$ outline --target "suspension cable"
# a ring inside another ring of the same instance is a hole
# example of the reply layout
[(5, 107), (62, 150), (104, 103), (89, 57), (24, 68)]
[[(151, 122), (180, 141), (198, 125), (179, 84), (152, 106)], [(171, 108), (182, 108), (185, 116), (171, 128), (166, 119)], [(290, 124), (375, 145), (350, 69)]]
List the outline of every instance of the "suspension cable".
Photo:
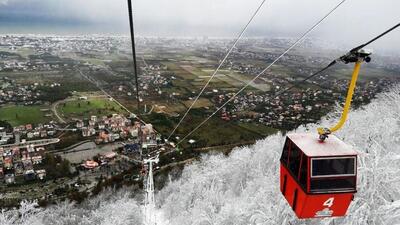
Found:
[(350, 52), (355, 52), (363, 48), (372, 43), (381, 38), (392, 31), (400, 26), (400, 23), (397, 24), (384, 32), (367, 42), (357, 47), (352, 49)]
[(251, 17), (250, 19), (242, 30), (239, 34), (237, 38), (235, 40), (233, 44), (226, 54), (223, 59), (218, 66), (199, 93), (196, 97), (192, 103), (173, 130), (170, 134), (168, 138), (169, 140), (171, 137), (175, 132), (181, 124), (200, 97), (208, 86), (211, 81), (216, 75), (231, 53), (236, 46), (239, 41), (242, 37), (249, 26), (260, 10), (266, 1), (267, 0), (263, 0)]
[(137, 101), (137, 109), (139, 115), (140, 113), (140, 102), (139, 89), (138, 72), (137, 65), (136, 52), (135, 39), (134, 26), (134, 22), (132, 6), (132, 2), (131, 0), (127, 0), (128, 7), (129, 21), (130, 30), (131, 42), (132, 51), (133, 61), (133, 67), (135, 78), (136, 95)]
[(268, 66), (250, 81), (237, 92), (230, 98), (224, 104), (218, 108), (209, 116), (195, 128), (191, 131), (178, 142), (177, 145), (181, 143), (192, 134), (195, 132), (202, 126), (218, 112), (223, 108), (230, 102), (238, 95), (249, 86), (269, 69), (278, 61), (290, 51), (295, 47), (308, 36), (308, 34), (312, 32), (315, 29), (329, 16), (347, 0), (342, 0), (341, 2), (332, 9), (321, 19), (304, 33), (301, 37), (297, 39), (298, 40), (287, 49), (279, 56)]
[[(398, 24), (379, 35), (371, 40), (357, 47), (350, 50), (349, 52), (354, 52), (359, 50), (367, 46), (368, 45), (384, 36), (400, 26), (400, 23), (398, 23)], [(329, 64), (325, 67), (313, 74), (300, 81), (300, 83), (303, 83), (308, 80), (314, 77), (323, 72), (337, 63), (338, 60), (341, 60), (342, 57), (339, 58), (334, 60)], [(284, 93), (296, 87), (296, 84), (294, 84), (279, 92), (275, 95), (270, 98), (275, 98)]]

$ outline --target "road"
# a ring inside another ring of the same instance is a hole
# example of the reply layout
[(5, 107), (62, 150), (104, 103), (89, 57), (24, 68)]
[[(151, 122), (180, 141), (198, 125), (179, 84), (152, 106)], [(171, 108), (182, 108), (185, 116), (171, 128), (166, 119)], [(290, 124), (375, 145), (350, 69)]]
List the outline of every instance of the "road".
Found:
[(12, 149), (13, 147), (17, 147), (24, 148), (29, 145), (34, 145), (35, 147), (44, 146), (57, 143), (61, 140), (57, 138), (53, 138), (51, 139), (45, 139), (29, 141), (22, 143), (17, 143), (5, 145), (1, 145), (0, 147), (1, 147), (5, 150)]
[[(73, 148), (63, 151), (57, 151), (57, 154), (67, 159), (72, 163), (78, 163), (82, 162), (83, 159), (91, 159), (95, 156), (99, 154), (111, 152), (123, 146), (120, 142), (109, 143), (109, 144), (99, 146), (94, 143), (95, 142), (89, 141), (87, 142), (83, 142), (79, 145), (73, 147)], [(53, 151), (53, 153), (56, 152), (56, 151)]]
[(56, 116), (60, 123), (65, 124), (66, 122), (58, 113), (57, 108), (60, 103), (64, 103), (68, 100), (67, 99), (63, 99), (65, 100), (58, 101), (53, 104), (52, 103), (51, 109), (54, 115)]

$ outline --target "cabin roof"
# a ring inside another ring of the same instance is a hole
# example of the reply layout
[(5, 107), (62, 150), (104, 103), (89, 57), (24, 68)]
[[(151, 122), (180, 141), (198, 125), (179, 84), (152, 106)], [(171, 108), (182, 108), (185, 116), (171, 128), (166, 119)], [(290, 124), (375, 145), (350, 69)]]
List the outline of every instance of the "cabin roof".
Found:
[(310, 157), (323, 157), (346, 156), (352, 156), (357, 155), (357, 151), (354, 150), (353, 147), (345, 143), (334, 135), (330, 135), (324, 142), (319, 142), (319, 135), (316, 133), (293, 133), (286, 136), (294, 142), (304, 153), (306, 155)]

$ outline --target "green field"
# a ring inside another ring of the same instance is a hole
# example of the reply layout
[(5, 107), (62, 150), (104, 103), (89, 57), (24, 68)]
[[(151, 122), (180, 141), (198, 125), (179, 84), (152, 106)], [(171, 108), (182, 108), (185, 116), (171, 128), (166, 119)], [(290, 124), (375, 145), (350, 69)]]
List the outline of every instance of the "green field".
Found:
[[(167, 66), (169, 72), (173, 72), (177, 79), (173, 81), (173, 86), (176, 88), (187, 88), (186, 92), (181, 90), (179, 93), (185, 95), (190, 94), (191, 90), (199, 89), (203, 87), (213, 73), (214, 69), (202, 66), (203, 67), (199, 67), (195, 64), (181, 64), (173, 62), (163, 62), (163, 64)], [(227, 91), (227, 89), (237, 90), (242, 87), (254, 77), (247, 75), (241, 74), (238, 72), (224, 69), (220, 69), (218, 74), (211, 81), (209, 88), (221, 89)], [(261, 91), (265, 92), (270, 90), (270, 84), (260, 79), (255, 83), (253, 82), (249, 85), (248, 90), (253, 91)]]
[(279, 131), (279, 130), (266, 126), (261, 124), (255, 123), (239, 123), (238, 125), (242, 128), (255, 133), (260, 134), (258, 135), (268, 136), (275, 133)]
[[(199, 98), (197, 102), (194, 104), (193, 108), (202, 108), (209, 107), (213, 106), (213, 103), (209, 100), (205, 98)], [(183, 104), (188, 108), (192, 105), (194, 100), (187, 100), (189, 101), (184, 101)]]
[(114, 102), (107, 99), (91, 99), (87, 100), (76, 100), (68, 101), (64, 103), (60, 103), (57, 108), (57, 111), (60, 112), (61, 116), (66, 119), (70, 119), (74, 117), (77, 118), (88, 118), (93, 115), (100, 116), (106, 116), (115, 113), (123, 113), (127, 112)]
[(42, 123), (47, 122), (52, 120), (52, 117), (46, 117), (46, 113), (47, 114), (51, 112), (44, 112), (40, 110), (42, 109), (46, 109), (46, 108), (38, 106), (17, 106), (13, 105), (11, 106), (4, 106), (0, 108), (0, 120), (4, 120), (8, 122), (13, 126), (23, 125), (31, 123), (34, 124)]
[[(208, 122), (189, 137), (182, 145), (184, 147), (188, 146), (187, 142), (190, 138), (196, 140), (198, 147), (213, 146), (245, 143), (264, 138), (269, 135), (276, 133), (277, 130), (260, 124), (231, 122), (224, 121), (217, 117), (212, 117)], [(143, 117), (146, 121), (150, 121), (157, 129), (160, 133), (166, 136), (170, 134), (171, 130), (175, 127), (180, 118), (181, 117), (172, 118), (162, 114), (154, 113)], [(205, 110), (195, 109), (189, 113), (187, 118), (177, 130), (174, 135), (182, 137), (189, 133), (191, 131), (204, 120)]]

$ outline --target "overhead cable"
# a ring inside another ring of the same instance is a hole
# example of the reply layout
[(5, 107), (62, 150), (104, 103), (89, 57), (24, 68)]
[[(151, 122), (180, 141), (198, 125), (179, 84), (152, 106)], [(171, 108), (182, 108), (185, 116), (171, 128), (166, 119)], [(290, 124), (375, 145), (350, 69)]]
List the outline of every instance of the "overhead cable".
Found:
[(130, 30), (131, 42), (133, 61), (133, 66), (135, 78), (136, 95), (137, 101), (137, 111), (140, 112), (140, 102), (139, 89), (138, 72), (137, 68), (136, 49), (135, 45), (134, 28), (134, 21), (132, 9), (132, 4), (131, 0), (127, 0), (128, 6), (129, 20)]
[(372, 43), (381, 38), (387, 34), (394, 30), (400, 26), (400, 23), (397, 24), (384, 32), (367, 42), (357, 47), (352, 49), (350, 52), (355, 52), (363, 48)]
[(249, 26), (260, 10), (266, 1), (267, 0), (263, 0), (251, 17), (250, 19), (242, 30), (239, 34), (237, 38), (235, 40), (233, 44), (224, 57), (216, 69), (210, 77), (204, 86), (194, 100), (183, 116), (170, 134), (168, 138), (169, 140), (171, 137), (175, 132), (181, 124), (200, 97), (208, 86), (211, 81), (215, 76), (227, 59), (233, 50), (236, 46), (238, 42), (242, 37)]

